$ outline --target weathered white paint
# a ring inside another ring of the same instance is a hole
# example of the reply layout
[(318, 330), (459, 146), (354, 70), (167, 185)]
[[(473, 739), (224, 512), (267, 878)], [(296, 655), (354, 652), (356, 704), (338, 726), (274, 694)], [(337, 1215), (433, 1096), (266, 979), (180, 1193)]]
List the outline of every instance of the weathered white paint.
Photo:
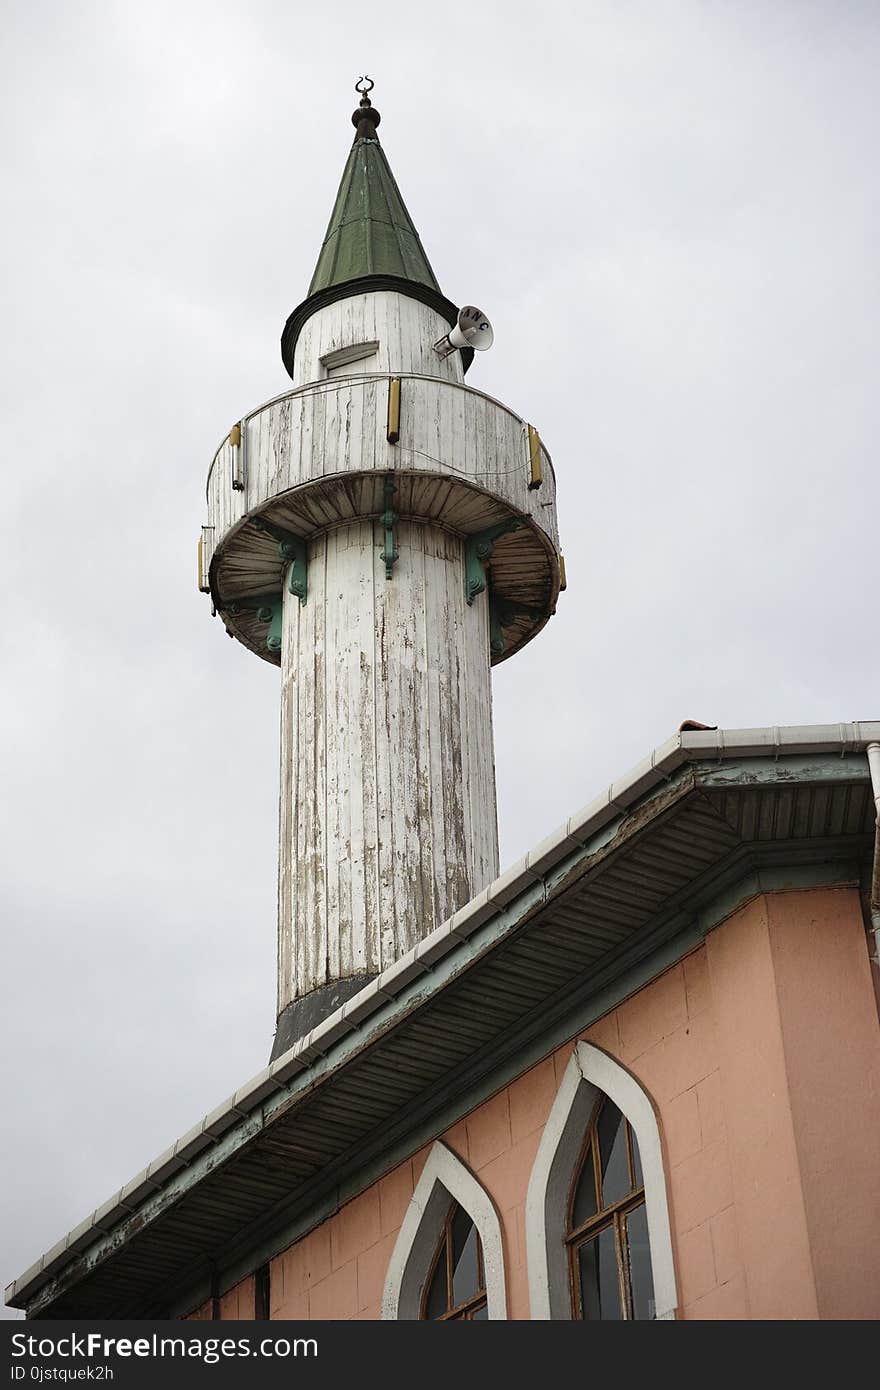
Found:
[[(281, 397), (244, 419), (242, 431), (244, 491), (232, 489), (232, 450), (227, 441), (218, 452), (209, 479), (209, 522), (214, 543), (211, 577), (221, 609), (235, 599), (279, 588), (280, 567), (276, 547), (247, 524), (247, 517), (260, 514), (298, 535), (308, 538), (355, 516), (376, 515), (382, 508), (382, 486), (387, 473), (394, 470), (398, 483), (397, 509), (402, 517), (438, 522), (467, 536), (515, 516), (526, 523), (524, 529), (502, 539), (492, 560), (495, 592), (531, 613), (510, 632), (508, 654), (530, 639), (554, 610), (559, 588), (554, 477), (545, 452), (545, 481), (539, 489), (528, 489), (529, 467), (525, 422), (497, 402), (466, 387), (433, 378), (402, 376), (400, 442), (392, 446), (386, 440), (388, 377), (350, 375), (326, 380)], [(258, 626), (247, 615), (227, 621), (235, 635), (263, 657), (269, 659)]]
[[(400, 443), (391, 446), (386, 439), (388, 378), (354, 371), (291, 391), (245, 417), (242, 425), (244, 490), (232, 489), (233, 451), (227, 439), (217, 452), (208, 480), (208, 523), (222, 539), (241, 518), (286, 493), (334, 479), (350, 482), (352, 474), (383, 473), (392, 470), (441, 476), (484, 492), (510, 510), (527, 517), (558, 548), (555, 503), (555, 480), (549, 455), (542, 445), (544, 480), (540, 488), (529, 490), (530, 473), (525, 421), (492, 398), (463, 385), (431, 378), (402, 375)], [(321, 517), (310, 518), (305, 509), (302, 522), (307, 531), (319, 529)], [(293, 507), (300, 505), (298, 496), (284, 499)]]
[(449, 322), (434, 309), (406, 295), (393, 291), (377, 291), (341, 299), (313, 313), (303, 326), (295, 349), (293, 379), (295, 386), (322, 378), (321, 359), (332, 353), (364, 341), (378, 340), (377, 364), (369, 369), (385, 373), (421, 373), (458, 383), (463, 381), (462, 359), (458, 352), (443, 360), (433, 351), (433, 344), (449, 331)]
[(377, 522), (357, 521), (328, 531), (309, 544), (309, 602), (285, 595), (282, 666), (279, 916), (279, 1012), (294, 998), (332, 980), (384, 969), (483, 889), (499, 872), (487, 618), (485, 605), (465, 603), (463, 539), (437, 526), (401, 522), (394, 532), (399, 558), (389, 581), (380, 553), (384, 532)]
[(480, 1237), (486, 1279), (487, 1311), (489, 1320), (505, 1320), (507, 1315), (503, 1245), (499, 1216), (489, 1195), (476, 1178), (448, 1147), (438, 1140), (432, 1147), (406, 1212), (389, 1262), (383, 1294), (381, 1314), (383, 1320), (419, 1320), (423, 1290), (431, 1269), (443, 1226), (452, 1201), (456, 1201), (471, 1217)]
[(526, 1235), (531, 1312), (532, 1320), (570, 1320), (572, 1315), (568, 1253), (564, 1241), (570, 1192), (587, 1129), (600, 1094), (608, 1095), (632, 1125), (638, 1143), (644, 1178), (646, 1209), (657, 1319), (673, 1319), (678, 1305), (665, 1175), (659, 1128), (651, 1101), (631, 1073), (599, 1048), (581, 1041), (574, 1049), (546, 1123), (532, 1169), (526, 1201)]
[[(307, 541), (309, 601), (283, 596), (278, 1010), (323, 984), (388, 967), (488, 885), (498, 871), (487, 592), (466, 604), (466, 537), (514, 519), (520, 528), (498, 539), (491, 561), (492, 592), (523, 610), (505, 631), (505, 656), (530, 639), (554, 610), (559, 588), (554, 475), (545, 450), (543, 485), (531, 491), (526, 422), (497, 401), (464, 385), (461, 356), (438, 357), (432, 346), (449, 328), (438, 312), (395, 292), (372, 292), (337, 301), (312, 315), (303, 326), (294, 357), (294, 388), (243, 418), (237, 460), (227, 439), (216, 454), (207, 485), (212, 593), (229, 631), (267, 660), (266, 629), (251, 611), (232, 612), (236, 600), (279, 593), (286, 575), (276, 539), (251, 524), (257, 516)], [(397, 565), (388, 581), (381, 558), (383, 490), (389, 476), (395, 483)], [(389, 379), (401, 378), (400, 437), (394, 446), (386, 438)], [(339, 362), (338, 357), (374, 342), (372, 358)], [(232, 488), (235, 467), (242, 487)]]

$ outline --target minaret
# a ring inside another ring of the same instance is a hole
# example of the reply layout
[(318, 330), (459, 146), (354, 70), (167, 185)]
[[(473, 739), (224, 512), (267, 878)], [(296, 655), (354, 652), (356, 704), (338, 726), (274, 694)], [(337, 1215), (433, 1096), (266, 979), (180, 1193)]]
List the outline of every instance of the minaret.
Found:
[[(308, 295), (286, 321), (281, 352), (293, 388), (237, 422), (215, 456), (208, 479), (208, 519), (200, 546), (200, 581), (232, 637), (281, 670), (281, 762), (278, 921), (278, 1023), (274, 1057), (486, 887), (499, 873), (490, 666), (510, 656), (536, 634), (554, 611), (562, 580), (552, 465), (535, 428), (463, 381), (474, 351), (448, 344), (460, 312), (441, 292), (378, 140), (379, 115), (362, 80), (354, 140)], [(523, 711), (523, 738), (540, 736), (540, 711)]]

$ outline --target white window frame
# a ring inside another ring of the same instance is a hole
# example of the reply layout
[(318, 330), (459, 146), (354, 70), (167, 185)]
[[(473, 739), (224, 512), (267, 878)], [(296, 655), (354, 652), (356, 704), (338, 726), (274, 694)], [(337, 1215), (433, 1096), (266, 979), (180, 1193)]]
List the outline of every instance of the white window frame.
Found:
[(481, 1241), (486, 1282), (487, 1310), (489, 1320), (506, 1320), (506, 1298), (502, 1232), (498, 1213), (488, 1193), (460, 1159), (442, 1141), (436, 1141), (432, 1147), (407, 1210), (389, 1263), (383, 1295), (381, 1316), (383, 1320), (418, 1320), (421, 1315), (422, 1298), (451, 1202), (455, 1200), (473, 1220)]
[(526, 1232), (531, 1315), (533, 1320), (572, 1320), (569, 1258), (566, 1243), (569, 1198), (584, 1140), (600, 1092), (608, 1096), (629, 1121), (637, 1139), (644, 1178), (647, 1222), (652, 1269), (656, 1319), (674, 1319), (678, 1303), (668, 1203), (659, 1127), (651, 1100), (632, 1075), (611, 1056), (589, 1043), (579, 1042), (574, 1049), (547, 1121), (531, 1174), (526, 1203)]
[(324, 371), (325, 377), (331, 377), (333, 372), (342, 367), (366, 360), (377, 355), (379, 347), (379, 340), (371, 340), (345, 346), (334, 350), (325, 354), (318, 359)]

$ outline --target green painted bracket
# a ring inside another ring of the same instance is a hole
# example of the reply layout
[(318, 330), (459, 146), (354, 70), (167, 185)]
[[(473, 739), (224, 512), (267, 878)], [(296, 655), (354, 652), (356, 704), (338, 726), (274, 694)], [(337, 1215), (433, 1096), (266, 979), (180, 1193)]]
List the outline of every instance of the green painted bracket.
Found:
[(472, 604), (475, 597), (487, 587), (486, 567), (492, 555), (495, 542), (501, 535), (520, 529), (523, 523), (516, 519), (512, 519), (466, 537), (465, 557), (466, 569), (466, 597), (468, 605)]
[(299, 597), (300, 605), (306, 605), (308, 593), (308, 562), (306, 544), (298, 538), (292, 538), (279, 543), (279, 549), (282, 559), (289, 560), (290, 564), (287, 581), (288, 591), (293, 595)]
[(393, 509), (392, 504), (396, 486), (391, 477), (387, 477), (384, 485), (385, 511), (380, 515), (380, 520), (385, 532), (384, 544), (380, 551), (385, 567), (386, 579), (391, 580), (393, 571), (393, 567), (399, 559), (399, 553), (394, 547), (394, 539), (393, 528), (399, 519), (398, 515)]
[(282, 642), (282, 629), (283, 597), (281, 592), (238, 599), (226, 605), (220, 605), (221, 610), (233, 615), (247, 611), (254, 612), (259, 622), (270, 624), (266, 640), (267, 649), (275, 653), (280, 653)]
[(302, 538), (277, 526), (261, 517), (255, 517), (252, 522), (256, 529), (270, 536), (278, 542), (279, 557), (290, 564), (287, 581), (289, 592), (299, 598), (301, 605), (305, 605), (308, 594), (308, 560), (306, 543)]
[(542, 615), (542, 610), (519, 604), (497, 595), (490, 588), (489, 595), (489, 613), (490, 651), (496, 656), (503, 653), (507, 644), (504, 635), (504, 629), (508, 627), (519, 617), (527, 617), (537, 621)]

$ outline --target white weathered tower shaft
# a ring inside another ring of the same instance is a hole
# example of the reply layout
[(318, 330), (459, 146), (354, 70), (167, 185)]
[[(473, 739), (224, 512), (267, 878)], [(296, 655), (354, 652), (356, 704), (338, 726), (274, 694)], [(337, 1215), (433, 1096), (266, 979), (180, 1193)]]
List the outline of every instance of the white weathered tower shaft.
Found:
[(373, 975), (394, 961), (491, 881), (498, 867), (488, 634), (485, 608), (466, 605), (463, 539), (440, 526), (406, 520), (395, 527), (396, 566), (389, 582), (381, 562), (382, 526), (374, 521), (358, 520), (329, 530), (309, 545), (309, 601), (302, 607), (295, 595), (285, 597), (282, 651), (282, 756), (279, 921), (279, 1011), (297, 997), (334, 981)]
[(358, 130), (308, 298), (289, 318), (281, 346), (294, 389), (243, 419), (219, 449), (208, 480), (209, 516), (200, 552), (202, 580), (231, 634), (282, 669), (277, 1054), (489, 884), (499, 869), (489, 668), (532, 637), (554, 609), (560, 583), (552, 467), (535, 430), (507, 409), (463, 384), (470, 351), (441, 358), (432, 347), (455, 320), (455, 307), (441, 295), (377, 140), (378, 115), (365, 98), (353, 119)]

